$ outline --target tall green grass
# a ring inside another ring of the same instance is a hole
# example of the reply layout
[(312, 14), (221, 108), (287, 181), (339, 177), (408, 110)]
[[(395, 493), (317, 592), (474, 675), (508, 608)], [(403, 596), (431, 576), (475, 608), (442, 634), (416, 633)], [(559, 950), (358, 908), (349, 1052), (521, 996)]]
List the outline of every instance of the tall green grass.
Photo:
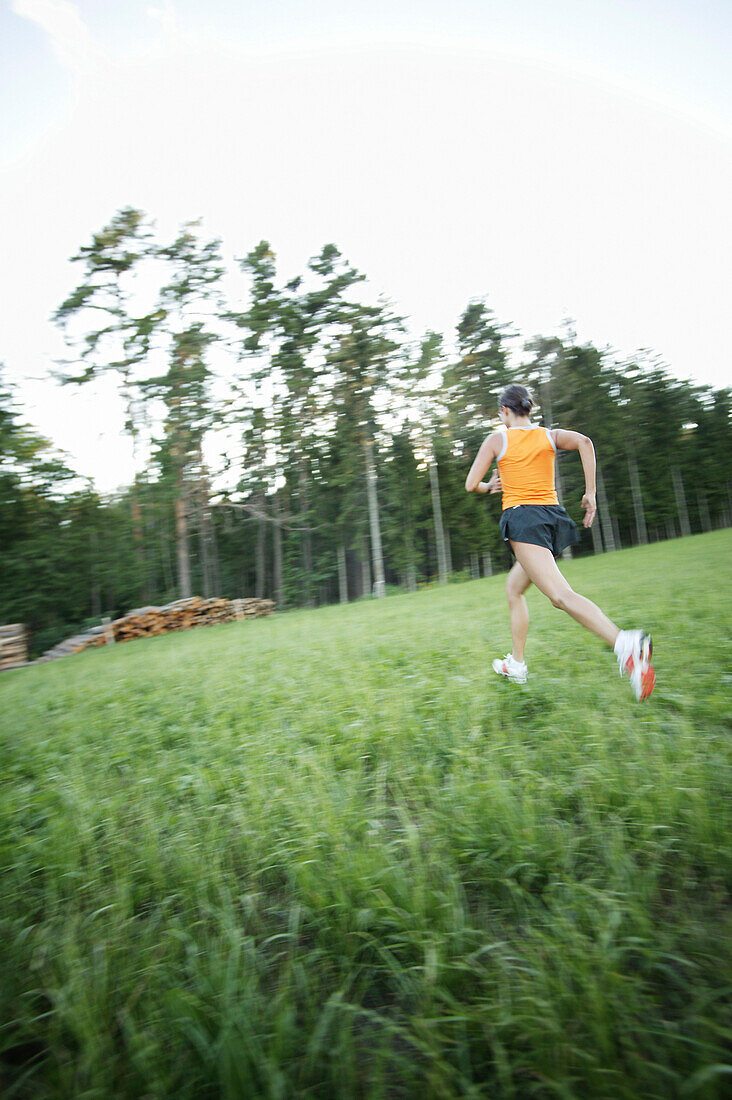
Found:
[(531, 591), (530, 680), (523, 688), (495, 678), (489, 662), (511, 648), (502, 578), (130, 643), (3, 675), (0, 680), (3, 768), (0, 820), (3, 875), (0, 915), (1, 1075), (4, 1097), (355, 1097), (721, 1098), (732, 1093), (732, 821), (730, 728), (732, 532), (716, 533), (566, 564), (570, 581), (623, 626), (648, 625), (654, 632), (658, 686), (650, 702), (638, 706), (607, 648)]

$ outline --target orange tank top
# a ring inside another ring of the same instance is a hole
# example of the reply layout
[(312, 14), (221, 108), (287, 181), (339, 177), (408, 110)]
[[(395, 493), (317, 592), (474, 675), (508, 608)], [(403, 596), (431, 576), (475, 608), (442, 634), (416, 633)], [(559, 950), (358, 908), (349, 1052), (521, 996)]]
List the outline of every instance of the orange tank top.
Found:
[(497, 461), (502, 484), (502, 504), (504, 510), (522, 504), (555, 505), (559, 504), (555, 486), (555, 469), (556, 447), (548, 429), (540, 426), (506, 428), (504, 442)]

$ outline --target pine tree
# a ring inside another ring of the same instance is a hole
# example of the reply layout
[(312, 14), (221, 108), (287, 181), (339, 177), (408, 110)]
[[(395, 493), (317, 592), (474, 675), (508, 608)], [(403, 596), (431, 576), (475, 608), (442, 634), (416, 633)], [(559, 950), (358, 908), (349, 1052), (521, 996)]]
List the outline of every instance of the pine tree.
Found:
[[(171, 269), (169, 282), (160, 290), (157, 334), (168, 361), (165, 374), (146, 379), (142, 385), (147, 396), (162, 400), (165, 410), (164, 428), (158, 451), (161, 466), (168, 474), (173, 488), (179, 589), (182, 598), (192, 594), (189, 536), (189, 521), (193, 495), (196, 488), (200, 499), (205, 482), (200, 469), (203, 439), (215, 416), (211, 392), (211, 371), (207, 362), (208, 348), (220, 338), (215, 318), (223, 310), (216, 286), (224, 273), (218, 240), (204, 241), (199, 234), (200, 221), (184, 224), (173, 243), (159, 249), (157, 254)], [(202, 501), (202, 510), (207, 513), (209, 501)]]
[[(83, 384), (110, 373), (117, 377), (125, 411), (125, 428), (131, 439), (134, 457), (138, 458), (141, 421), (140, 371), (145, 366), (154, 332), (162, 317), (159, 308), (140, 313), (134, 309), (134, 280), (138, 272), (155, 253), (152, 230), (143, 211), (126, 206), (116, 214), (108, 225), (92, 236), (91, 244), (82, 246), (70, 262), (84, 265), (84, 274), (81, 282), (67, 297), (53, 315), (54, 321), (62, 328), (68, 345), (79, 357), (79, 370), (65, 370), (58, 375), (63, 384)], [(133, 525), (135, 553), (142, 575), (147, 571), (145, 557), (138, 478), (130, 498)]]
[(375, 443), (378, 425), (376, 406), (379, 394), (388, 390), (395, 379), (396, 354), (400, 349), (399, 337), (403, 324), (384, 303), (373, 306), (359, 304), (348, 308), (348, 328), (338, 334), (328, 353), (327, 367), (332, 379), (332, 407), (336, 413), (336, 422), (346, 416), (354, 428), (363, 457), (368, 509), (373, 575), (373, 593), (377, 598), (385, 595), (385, 578), (378, 499), (378, 480)]

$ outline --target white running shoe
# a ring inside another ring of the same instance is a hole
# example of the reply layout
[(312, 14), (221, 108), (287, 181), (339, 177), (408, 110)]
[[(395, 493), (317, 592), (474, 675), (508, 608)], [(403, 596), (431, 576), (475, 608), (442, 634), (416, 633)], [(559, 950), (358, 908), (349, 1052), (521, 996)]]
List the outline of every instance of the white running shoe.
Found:
[(526, 662), (517, 662), (509, 652), (503, 659), (495, 659), (492, 664), (493, 669), (497, 674), (505, 676), (512, 682), (522, 684), (526, 682), (528, 676), (528, 672)]
[(651, 661), (653, 647), (651, 635), (639, 630), (620, 631), (614, 649), (618, 659), (620, 675), (627, 673), (637, 700), (641, 701), (649, 697), (655, 687), (655, 674)]

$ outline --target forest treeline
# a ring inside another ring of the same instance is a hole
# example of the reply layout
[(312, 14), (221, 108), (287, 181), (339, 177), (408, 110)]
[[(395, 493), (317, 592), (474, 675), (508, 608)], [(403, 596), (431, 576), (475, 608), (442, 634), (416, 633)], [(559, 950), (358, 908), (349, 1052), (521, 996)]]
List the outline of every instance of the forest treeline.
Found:
[[(521, 339), (478, 298), (468, 303), (449, 339), (430, 331), (416, 342), (388, 303), (373, 298), (366, 283), (334, 245), (326, 245), (297, 278), (281, 279), (270, 244), (262, 242), (227, 271), (219, 240), (207, 240), (198, 222), (187, 223), (170, 243), (160, 243), (147, 215), (125, 207), (72, 258), (79, 280), (53, 318), (66, 334), (70, 357), (58, 380), (72, 387), (114, 377), (125, 406), (125, 427), (137, 457), (138, 475), (125, 491), (105, 497), (79, 479), (26, 422), (8, 382), (0, 377), (0, 622), (25, 622), (37, 654), (80, 625), (136, 607), (189, 595), (267, 596), (283, 609), (381, 595), (393, 585), (410, 591), (422, 583), (489, 574), (509, 564), (497, 527), (501, 498), (465, 494), (464, 478), (482, 438), (497, 425), (497, 395), (512, 380), (530, 385), (538, 402), (535, 421), (583, 431), (594, 439), (598, 460), (598, 519), (573, 552), (600, 552), (732, 524), (732, 393), (677, 380), (648, 354), (627, 362), (570, 335)], [(576, 453), (558, 461), (558, 485), (564, 505), (578, 523), (584, 478)], [(223, 469), (208, 468), (211, 438), (222, 439), (227, 458)]]

